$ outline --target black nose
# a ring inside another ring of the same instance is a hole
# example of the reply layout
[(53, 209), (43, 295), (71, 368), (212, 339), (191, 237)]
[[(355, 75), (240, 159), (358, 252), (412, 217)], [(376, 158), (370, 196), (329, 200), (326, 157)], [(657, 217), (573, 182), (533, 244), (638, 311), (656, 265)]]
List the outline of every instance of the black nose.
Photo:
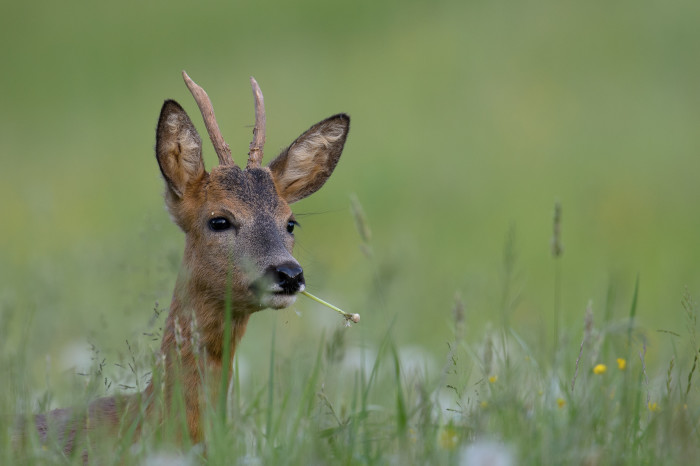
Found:
[(297, 264), (284, 264), (286, 265), (277, 266), (274, 270), (274, 277), (277, 285), (281, 287), (283, 292), (291, 294), (298, 292), (305, 283), (303, 272), (303, 269)]

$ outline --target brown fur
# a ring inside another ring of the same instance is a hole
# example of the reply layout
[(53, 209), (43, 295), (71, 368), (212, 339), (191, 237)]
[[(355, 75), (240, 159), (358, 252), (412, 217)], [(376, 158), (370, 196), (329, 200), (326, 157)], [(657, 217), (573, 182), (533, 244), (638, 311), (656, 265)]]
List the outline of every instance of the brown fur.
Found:
[[(185, 250), (161, 344), (162, 368), (141, 394), (104, 398), (92, 402), (84, 415), (68, 410), (57, 410), (35, 417), (35, 424), (43, 441), (54, 428), (66, 452), (72, 451), (81, 433), (97, 428), (115, 429), (120, 425), (140, 424), (143, 420), (141, 408), (145, 406), (146, 417), (161, 422), (180, 419), (183, 415), (172, 401), (176, 385), (182, 388), (188, 432), (194, 444), (202, 440), (201, 414), (204, 405), (215, 402), (224, 364), (230, 369), (235, 350), (244, 334), (251, 314), (267, 307), (283, 308), (294, 301), (294, 295), (277, 296), (273, 293), (258, 293), (253, 285), (271, 268), (287, 264), (299, 266), (291, 254), (294, 238), (286, 229), (293, 217), (289, 204), (312, 194), (322, 186), (331, 174), (341, 154), (349, 128), (349, 117), (341, 113), (312, 126), (266, 167), (243, 170), (236, 165), (220, 165), (207, 172), (204, 168), (201, 139), (188, 116), (179, 104), (169, 99), (162, 107), (156, 135), (156, 157), (165, 182), (165, 202), (172, 219), (185, 232)], [(224, 360), (224, 318), (228, 299), (232, 305), (231, 354)], [(213, 231), (207, 222), (220, 217), (228, 219), (233, 227), (226, 231)], [(163, 386), (165, 407), (161, 410), (149, 402)], [(206, 394), (203, 389), (206, 384), (210, 389)]]

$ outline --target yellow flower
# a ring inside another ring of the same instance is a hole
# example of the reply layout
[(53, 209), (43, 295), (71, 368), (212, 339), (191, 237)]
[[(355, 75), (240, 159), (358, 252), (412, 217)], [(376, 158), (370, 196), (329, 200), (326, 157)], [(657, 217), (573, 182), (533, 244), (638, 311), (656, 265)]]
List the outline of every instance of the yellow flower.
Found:
[(493, 384), (494, 383), (498, 380), (498, 376), (497, 375), (493, 375), (488, 378), (489, 382)]
[(482, 408), (487, 408), (488, 406), (488, 402), (486, 401), (481, 401), (480, 406)]
[(447, 426), (441, 430), (438, 441), (440, 446), (444, 449), (449, 450), (453, 450), (457, 446), (459, 438), (457, 430), (450, 426)]
[(626, 366), (626, 360), (622, 358), (617, 358), (617, 362), (619, 370), (625, 370)]
[(557, 400), (556, 401), (559, 408), (563, 408), (565, 406), (566, 402), (567, 401), (562, 398), (557, 398)]
[(658, 406), (657, 402), (649, 402), (648, 405), (648, 409), (652, 412), (656, 412), (660, 410), (659, 406)]
[(597, 364), (593, 369), (594, 374), (599, 375), (603, 374), (606, 372), (607, 368), (608, 367), (604, 364)]

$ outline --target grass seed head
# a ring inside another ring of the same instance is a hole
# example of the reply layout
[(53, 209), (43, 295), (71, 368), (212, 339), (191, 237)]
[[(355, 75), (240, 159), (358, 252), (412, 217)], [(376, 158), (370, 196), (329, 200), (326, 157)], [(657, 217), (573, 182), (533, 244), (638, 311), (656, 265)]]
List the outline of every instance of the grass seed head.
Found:
[(551, 248), (552, 254), (554, 258), (560, 257), (563, 253), (563, 246), (561, 240), (561, 229), (562, 211), (561, 204), (558, 200), (554, 205), (553, 228), (553, 235), (551, 241)]

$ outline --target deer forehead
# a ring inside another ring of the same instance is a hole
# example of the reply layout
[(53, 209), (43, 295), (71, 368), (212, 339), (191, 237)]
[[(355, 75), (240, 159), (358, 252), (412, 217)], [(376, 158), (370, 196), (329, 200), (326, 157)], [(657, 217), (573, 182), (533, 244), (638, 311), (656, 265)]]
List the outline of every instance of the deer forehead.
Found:
[(237, 166), (227, 165), (221, 165), (212, 169), (207, 188), (207, 198), (214, 205), (219, 204), (224, 207), (234, 210), (234, 214), (238, 214), (245, 217), (254, 217), (265, 213), (280, 216), (290, 215), (291, 211), (287, 204), (280, 196), (270, 171), (267, 167), (259, 168), (249, 168), (244, 170)]

